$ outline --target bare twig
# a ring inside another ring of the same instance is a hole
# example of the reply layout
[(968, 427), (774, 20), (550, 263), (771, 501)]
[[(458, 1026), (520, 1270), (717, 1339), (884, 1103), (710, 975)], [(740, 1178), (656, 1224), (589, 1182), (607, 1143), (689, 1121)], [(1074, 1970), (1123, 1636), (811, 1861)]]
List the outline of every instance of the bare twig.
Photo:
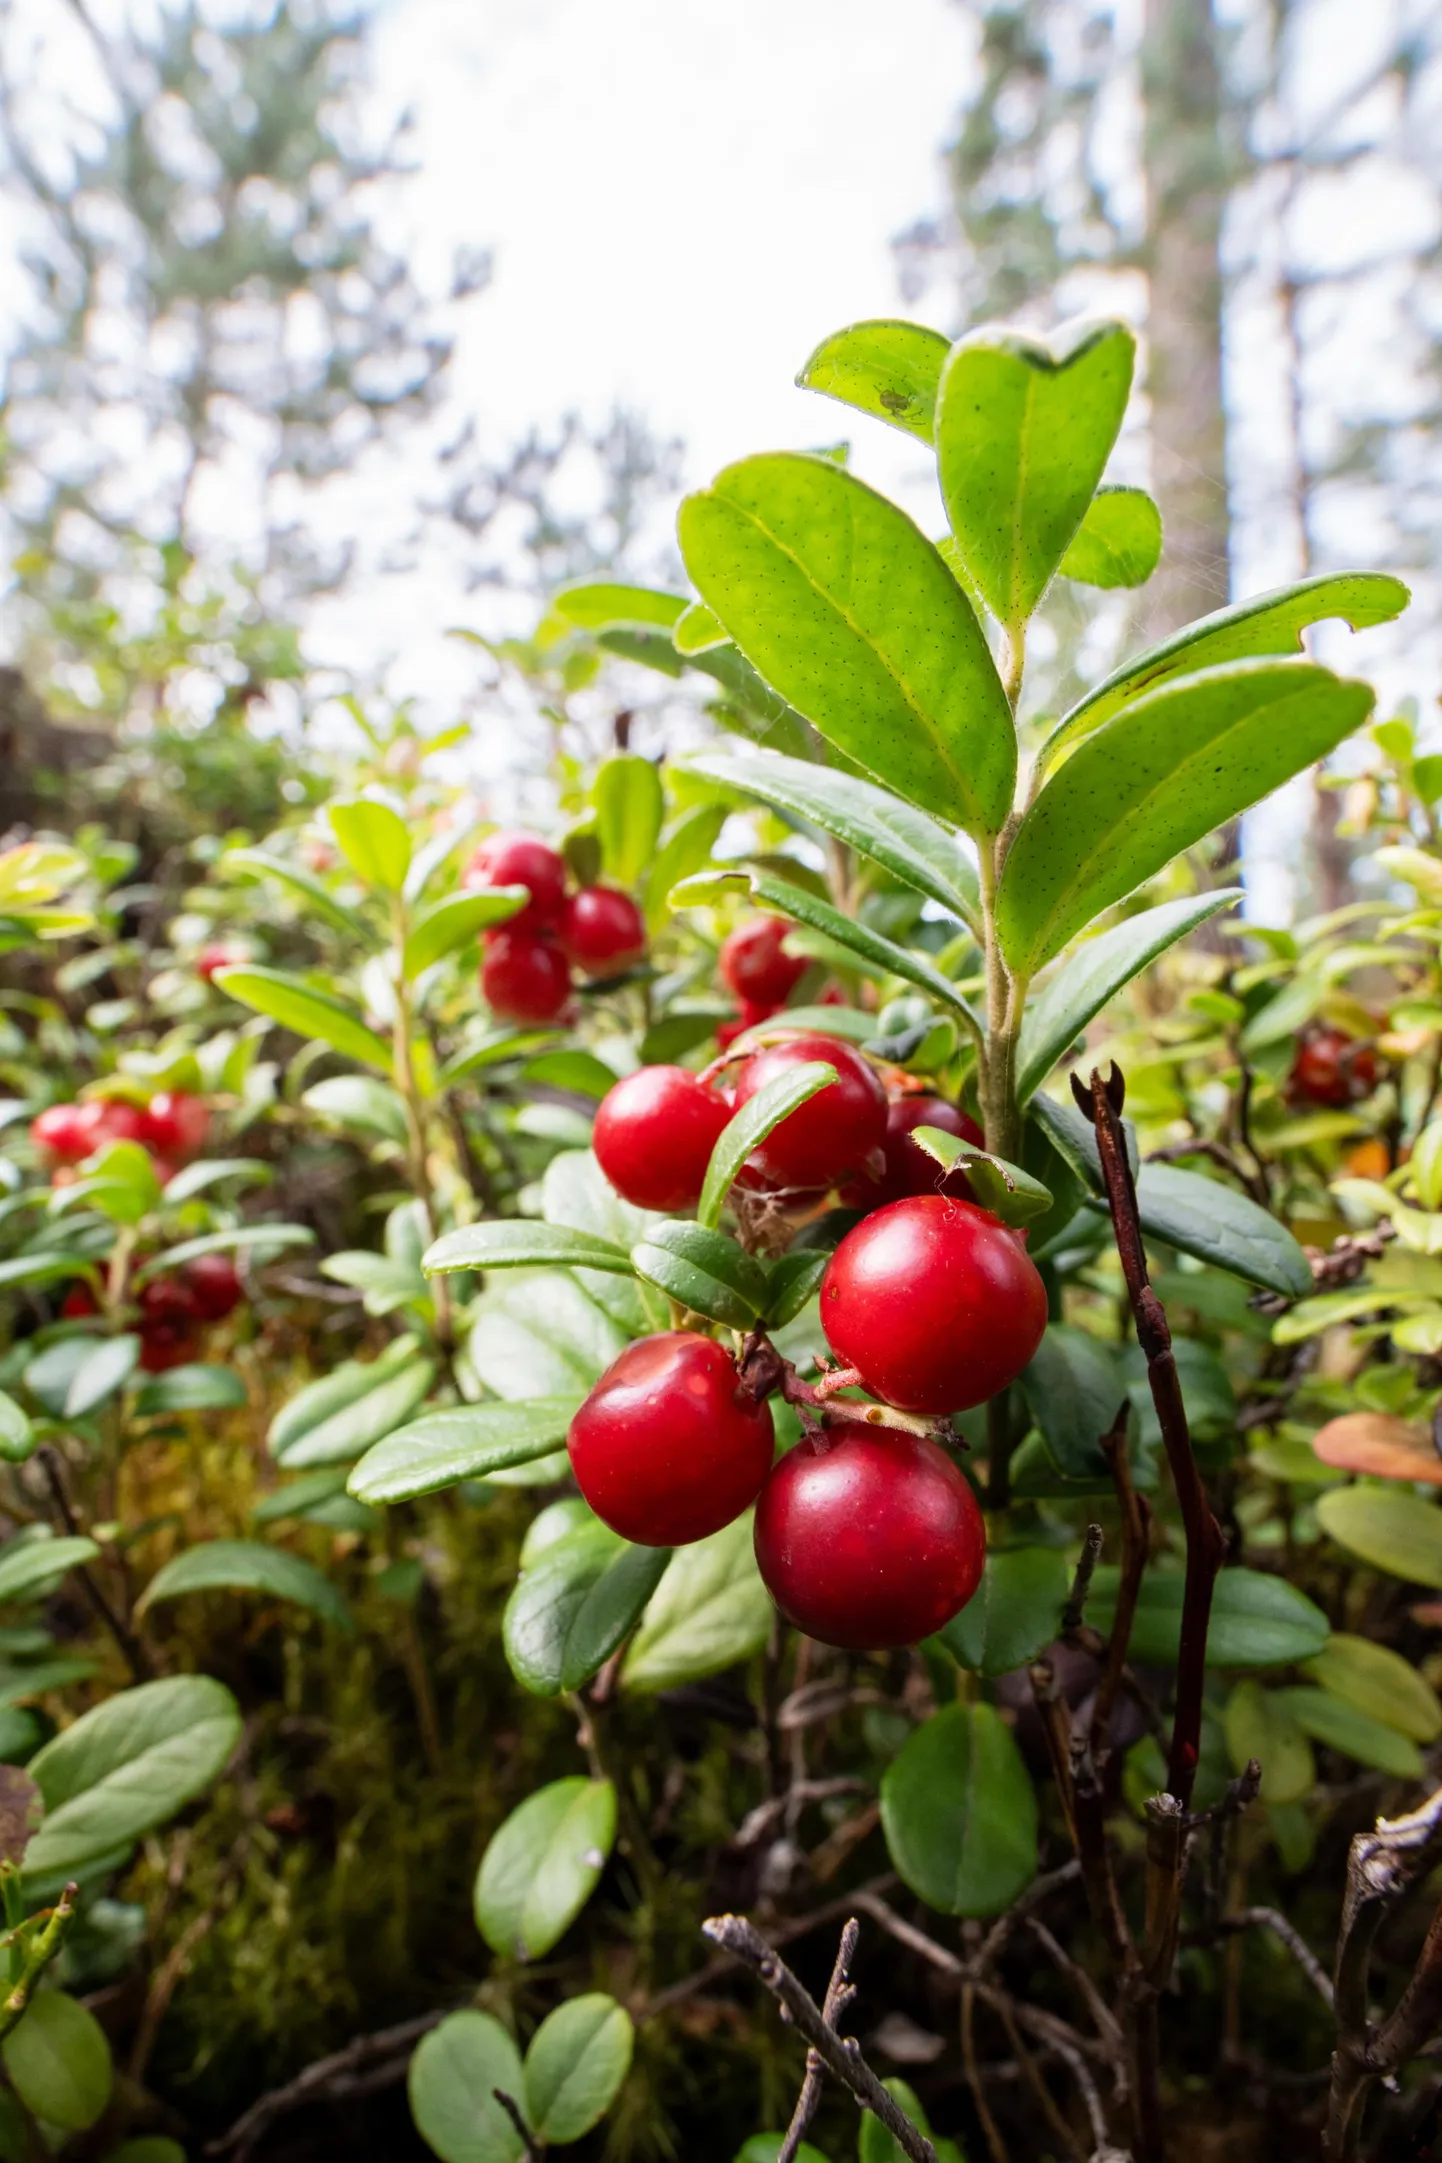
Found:
[(1081, 1628), (1093, 1575), (1102, 1551), (1104, 1539), (1102, 1527), (1095, 1523), (1088, 1526), (1068, 1597), (1062, 1611), (1059, 1633), (1063, 1638), (1068, 1638)]
[(1230, 1933), (1253, 1927), (1265, 1928), (1273, 1934), (1292, 1956), (1330, 2011), (1334, 2005), (1334, 1987), (1324, 1968), (1294, 1926), (1275, 1907), (1253, 1906), (1219, 1918), (1215, 1926), (1217, 1930)]
[[(777, 2154), (776, 2163), (794, 2163), (800, 2146), (818, 2107), (822, 2088), (823, 2062), (815, 2046), (808, 2049), (804, 2081), (787, 2130)], [(849, 1980), (849, 1967), (855, 1951), (860, 1928), (853, 1917), (845, 1924), (822, 2009), (822, 2018), (833, 2030), (839, 2017), (855, 1996), (855, 1989)]]
[(818, 2054), (824, 2067), (880, 2120), (912, 2163), (936, 2163), (934, 2148), (888, 2094), (863, 2057), (855, 2038), (841, 2038), (795, 1975), (746, 1919), (732, 1914), (708, 1918), (702, 1925), (705, 1936), (751, 1968), (778, 2000), (784, 2013)]
[(540, 2153), (514, 2098), (504, 2089), (497, 2087), (492, 2089), (493, 2097), (511, 2121), (522, 2143), (522, 2152), (529, 2159), (537, 2159)]
[(960, 2027), (964, 2067), (976, 2110), (982, 2125), (992, 2163), (1010, 2163), (1009, 2151), (986, 2098), (975, 2041), (975, 2005), (977, 1994), (975, 1986), (968, 1983), (961, 1992)]
[(1114, 1617), (1095, 1699), (1091, 1728), (1091, 1748), (1100, 1760), (1108, 1749), (1112, 1711), (1125, 1669), (1130, 1637), (1149, 1550), (1150, 1510), (1134, 1487), (1127, 1443), (1130, 1403), (1124, 1400), (1110, 1430), (1101, 1440), (1116, 1492), (1123, 1533), (1123, 1556)]
[(318, 2100), (366, 2093), (404, 2078), (412, 2046), (444, 2018), (448, 2008), (439, 2008), (388, 2030), (358, 2037), (337, 2053), (313, 2063), (283, 2087), (262, 2096), (223, 2136), (208, 2144), (205, 2154), (217, 2158), (233, 2157), (242, 2163), (277, 2119)]

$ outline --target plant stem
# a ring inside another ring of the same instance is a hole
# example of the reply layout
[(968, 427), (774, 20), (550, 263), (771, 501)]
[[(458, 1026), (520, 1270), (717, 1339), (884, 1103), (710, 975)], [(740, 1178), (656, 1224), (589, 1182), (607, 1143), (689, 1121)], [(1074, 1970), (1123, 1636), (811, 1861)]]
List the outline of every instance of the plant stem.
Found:
[[(393, 904), (392, 920), (396, 965), (394, 985), (395, 1007), (392, 1060), (395, 1085), (403, 1100), (406, 1114), (408, 1173), (413, 1190), (425, 1214), (429, 1238), (433, 1241), (440, 1231), (429, 1167), (425, 1106), (415, 1074), (412, 1040), (413, 1020), (409, 986), (404, 967), (404, 948), (409, 922), (404, 900), (397, 896)], [(437, 1342), (448, 1364), (454, 1347), (454, 1326), (450, 1290), (443, 1273), (430, 1280)]]

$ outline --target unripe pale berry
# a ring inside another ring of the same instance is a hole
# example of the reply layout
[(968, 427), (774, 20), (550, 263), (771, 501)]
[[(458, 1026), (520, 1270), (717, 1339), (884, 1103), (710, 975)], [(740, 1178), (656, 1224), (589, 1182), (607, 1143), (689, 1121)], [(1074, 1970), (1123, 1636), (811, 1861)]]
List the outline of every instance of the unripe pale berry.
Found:
[(778, 1607), (801, 1631), (825, 1643), (847, 1649), (878, 1650), (914, 1644), (941, 1628), (976, 1593), (985, 1561), (985, 1534), (981, 1510), (964, 1475), (940, 1447), (921, 1435), (857, 1421), (845, 1421), (803, 1440), (776, 1465), (762, 1490), (755, 1518), (755, 1548), (760, 1573)]
[(673, 1331), (646, 1337), (628, 1346), (597, 1383), (574, 1416), (568, 1436), (569, 1461), (581, 1493), (599, 1518), (625, 1539), (648, 1546), (684, 1545), (723, 1529), (755, 1500), (772, 1462), (774, 1431), (770, 1408), (743, 1393), (734, 1361), (720, 1344), (695, 1332)]
[(752, 1161), (760, 1174), (778, 1188), (823, 1189), (849, 1172), (861, 1169), (884, 1142), (888, 1104), (879, 1078), (862, 1055), (842, 1040), (817, 1033), (801, 1033), (752, 1055), (742, 1066), (734, 1097), (738, 1109), (768, 1084), (802, 1064), (822, 1060), (836, 1068), (837, 1078), (783, 1119), (756, 1149)]
[(910, 1412), (941, 1416), (985, 1402), (1013, 1381), (1033, 1357), (1047, 1323), (1047, 1296), (1040, 1276), (1016, 1233), (974, 1203), (938, 1195), (904, 1200), (880, 1208), (857, 1225), (837, 1247), (821, 1284), (820, 1315), (828, 1341), (844, 1365), (855, 1368), (872, 1394)]
[(640, 1208), (671, 1211), (693, 1207), (700, 1197), (711, 1152), (732, 1113), (728, 1102), (695, 1074), (677, 1065), (648, 1066), (618, 1082), (599, 1106), (593, 1132), (593, 1149), (607, 1180), (625, 1200)]
[(616, 889), (598, 885), (584, 888), (565, 902), (560, 921), (558, 941), (569, 959), (587, 975), (604, 976), (619, 973), (643, 957), (646, 945), (645, 925), (640, 912), (629, 896)]
[(554, 943), (527, 932), (515, 932), (508, 928), (485, 938), (479, 985), (488, 1004), (499, 1019), (521, 1023), (545, 1023), (556, 1019), (563, 1012), (571, 993), (571, 973), (565, 957)]
[(508, 930), (533, 933), (556, 927), (565, 903), (566, 872), (563, 858), (539, 836), (523, 830), (499, 830), (486, 838), (471, 857), (462, 880), (467, 890), (488, 886), (525, 886), (531, 894), (528, 904), (508, 922)]
[(723, 981), (739, 1001), (774, 1008), (781, 1006), (804, 974), (808, 963), (804, 958), (788, 956), (781, 948), (792, 927), (788, 920), (772, 916), (757, 916), (742, 923), (722, 942), (717, 965)]

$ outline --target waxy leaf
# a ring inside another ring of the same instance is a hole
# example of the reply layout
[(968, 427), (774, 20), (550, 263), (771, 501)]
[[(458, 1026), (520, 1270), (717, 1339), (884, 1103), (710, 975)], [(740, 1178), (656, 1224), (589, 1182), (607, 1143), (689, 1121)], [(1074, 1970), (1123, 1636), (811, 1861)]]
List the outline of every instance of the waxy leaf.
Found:
[(924, 1125), (913, 1130), (913, 1141), (947, 1172), (958, 1168), (965, 1174), (978, 1203), (1008, 1225), (1021, 1226), (1050, 1211), (1054, 1203), (1051, 1190), (1020, 1167), (944, 1130)]
[(1317, 1519), (1331, 1538), (1370, 1565), (1406, 1582), (1442, 1589), (1442, 1507), (1401, 1488), (1353, 1487), (1334, 1489), (1319, 1497), (1315, 1505)]
[[(235, 999), (302, 1037), (320, 1041), (345, 1055), (389, 1073), (391, 1066), (391, 1048), (368, 1027), (359, 1013), (332, 997), (283, 972), (246, 965), (217, 969), (212, 981)], [(347, 918), (347, 929), (354, 933), (354, 922)]]
[(936, 408), (935, 434), (939, 478), (952, 532), (968, 575), (999, 622), (1015, 631), (1026, 623), (1056, 572), (1091, 502), (1126, 412), (1135, 354), (1135, 337), (1123, 323), (1086, 322), (1067, 327), (1047, 342), (1006, 326), (984, 326), (956, 343), (943, 369)]
[(147, 1377), (135, 1393), (133, 1409), (137, 1417), (239, 1407), (248, 1401), (243, 1377), (231, 1368), (200, 1363), (187, 1363)]
[(472, 1365), (488, 1392), (511, 1402), (585, 1394), (635, 1333), (593, 1300), (573, 1273), (560, 1270), (529, 1270), (492, 1279), (477, 1304), (477, 1317), (468, 1343)]
[(95, 1541), (84, 1535), (53, 1537), (33, 1537), (7, 1541), (0, 1553), (0, 1606), (16, 1603), (47, 1593), (69, 1569), (85, 1564), (96, 1558), (100, 1551)]
[(1406, 1780), (1420, 1778), (1425, 1767), (1417, 1743), (1371, 1714), (1338, 1697), (1325, 1688), (1294, 1687), (1276, 1693), (1286, 1711), (1305, 1735), (1362, 1763)]
[(417, 919), (405, 941), (402, 964), (406, 977), (413, 979), (434, 963), (474, 942), (483, 930), (501, 924), (518, 913), (529, 901), (528, 891), (524, 886), (496, 887), (450, 895), (434, 904)]
[(1037, 1873), (1038, 1814), (1035, 1790), (1010, 1729), (989, 1704), (955, 1705), (946, 1706), (912, 1734), (887, 1770), (881, 1785), (882, 1825), (893, 1864), (910, 1890), (942, 1914), (983, 1917), (1003, 1912)]
[(337, 843), (349, 866), (369, 889), (392, 896), (402, 893), (411, 857), (410, 834), (403, 818), (389, 805), (366, 797), (331, 805), (328, 816)]
[[(1324, 1649), (1330, 1633), (1326, 1616), (1307, 1597), (1283, 1578), (1239, 1567), (1223, 1569), (1216, 1581), (1206, 1655), (1209, 1666), (1263, 1669), (1313, 1658)], [(1152, 1569), (1144, 1576), (1130, 1640), (1130, 1656), (1137, 1665), (1174, 1665), (1178, 1655), (1184, 1580), (1181, 1570)], [(1114, 1617), (1119, 1570), (1105, 1564), (1094, 1571), (1086, 1618), (1105, 1634)]]
[(476, 1881), (474, 1904), (477, 1925), (487, 1944), (498, 1954), (527, 1961), (545, 1956), (556, 1944), (590, 1897), (612, 1848), (616, 1832), (617, 1800), (611, 1781), (572, 1777), (554, 1781), (531, 1794), (501, 1825), (487, 1846)]
[(1152, 576), (1160, 559), (1163, 537), (1162, 518), (1156, 503), (1141, 489), (1128, 487), (1103, 487), (1096, 493), (1062, 561), (1060, 574), (1077, 582), (1104, 589), (1139, 587)]
[(523, 1685), (537, 1695), (552, 1696), (579, 1689), (632, 1632), (671, 1559), (670, 1550), (629, 1545), (597, 1522), (589, 1522), (549, 1546), (524, 1570), (509, 1599), (503, 1617), (503, 1640), (509, 1665)]
[(344, 1631), (353, 1627), (346, 1601), (324, 1573), (303, 1558), (264, 1543), (241, 1540), (217, 1540), (190, 1547), (165, 1564), (148, 1585), (138, 1605), (143, 1609), (186, 1594), (212, 1590), (259, 1592), (303, 1606)]
[(1241, 900), (1242, 888), (1229, 888), (1160, 905), (1132, 917), (1076, 947), (1027, 1008), (1018, 1044), (1016, 1084), (1018, 1099), (1024, 1104), (1115, 993), (1173, 944), (1213, 916)]
[(309, 911), (324, 918), (334, 928), (353, 938), (356, 928), (355, 915), (319, 879), (300, 867), (270, 856), (259, 850), (242, 848), (228, 851), (222, 861), (222, 869), (238, 869), (256, 879), (269, 878), (286, 887), (299, 896)]
[(570, 1227), (522, 1220), (490, 1220), (446, 1234), (426, 1251), (421, 1264), (427, 1275), (460, 1270), (486, 1270), (551, 1265), (576, 1266), (625, 1275), (631, 1274), (631, 1262), (625, 1251), (606, 1240)]
[(695, 771), (756, 798), (789, 816), (806, 820), (874, 862), (973, 926), (980, 918), (976, 868), (955, 837), (925, 813), (859, 777), (776, 754), (748, 757), (717, 751), (691, 761)]
[(671, 628), (688, 608), (685, 597), (623, 582), (586, 580), (563, 588), (552, 597), (551, 608), (567, 622), (592, 630), (629, 625)]
[(653, 761), (634, 754), (621, 754), (603, 761), (596, 773), (591, 790), (604, 866), (609, 877), (626, 888), (637, 882), (653, 860), (664, 816), (664, 800), (659, 770)]
[(730, 1189), (752, 1152), (780, 1122), (825, 1087), (837, 1080), (837, 1069), (823, 1061), (807, 1061), (774, 1078), (740, 1108), (724, 1128), (713, 1149), (697, 1211), (698, 1225), (715, 1229)]
[(352, 1471), (346, 1486), (352, 1495), (369, 1505), (405, 1501), (467, 1480), (487, 1478), (492, 1472), (539, 1459), (561, 1446), (581, 1398), (571, 1396), (510, 1403), (489, 1402), (433, 1412), (398, 1430), (369, 1450)]
[(767, 1283), (759, 1264), (732, 1239), (701, 1224), (678, 1220), (656, 1224), (630, 1254), (636, 1272), (686, 1308), (735, 1329), (752, 1328), (766, 1304)]
[(1070, 1576), (1063, 1555), (1057, 1548), (1034, 1546), (989, 1551), (978, 1592), (938, 1635), (960, 1664), (990, 1678), (1010, 1671), (1039, 1655), (1056, 1637)]
[(1019, 1380), (1028, 1408), (1059, 1470), (1068, 1478), (1111, 1481), (1110, 1469), (1099, 1442), (1112, 1428), (1128, 1392), (1115, 1348), (1073, 1325), (1054, 1322), (1047, 1327), (1040, 1346)]
[(1187, 626), (1167, 640), (1122, 665), (1074, 706), (1051, 733), (1039, 756), (1040, 771), (1048, 772), (1062, 754), (1100, 727), (1120, 709), (1171, 679), (1241, 659), (1301, 652), (1304, 629), (1335, 616), (1358, 630), (1395, 619), (1409, 603), (1409, 590), (1399, 579), (1384, 573), (1352, 572), (1321, 575), (1222, 609)]
[(622, 1689), (644, 1693), (663, 1691), (711, 1675), (747, 1657), (766, 1643), (775, 1614), (754, 1560), (751, 1510), (723, 1530), (675, 1552), (627, 1652), (621, 1671)]
[(181, 1676), (137, 1686), (109, 1697), (47, 1743), (26, 1767), (44, 1796), (47, 1814), (26, 1853), (26, 1872), (37, 1878), (80, 1871), (96, 1859), (126, 1849), (203, 1792), (222, 1771), (240, 1736), (242, 1722), (234, 1697), (218, 1682), (203, 1676)]
[(822, 340), (796, 377), (797, 384), (835, 399), (931, 443), (938, 388), (950, 347), (946, 337), (928, 327), (903, 320), (875, 319), (856, 323)]
[(678, 530), (688, 569), (703, 597), (765, 679), (857, 764), (905, 798), (975, 833), (995, 833), (1010, 811), (1017, 747), (1009, 708), (977, 618), (936, 549), (898, 507), (829, 461), (793, 452), (751, 458), (724, 470), (710, 490), (688, 497), (681, 507)]
[(828, 1249), (787, 1253), (773, 1263), (767, 1271), (765, 1321), (771, 1329), (783, 1328), (800, 1314), (819, 1287), (831, 1256)]
[(357, 1457), (407, 1422), (428, 1395), (436, 1374), (433, 1362), (416, 1354), (413, 1340), (402, 1340), (382, 1358), (372, 1362), (349, 1364), (298, 1394), (273, 1421), (269, 1439), (270, 1453), (290, 1470), (343, 1462)]
[(1430, 1744), (1442, 1736), (1442, 1703), (1432, 1685), (1408, 1661), (1390, 1647), (1362, 1637), (1334, 1632), (1323, 1651), (1306, 1665), (1307, 1675), (1334, 1697), (1419, 1743)]
[(1316, 1778), (1315, 1759), (1309, 1742), (1284, 1703), (1285, 1693), (1267, 1691), (1250, 1679), (1238, 1683), (1227, 1702), (1223, 1723), (1232, 1770), (1240, 1773), (1252, 1758), (1262, 1767), (1262, 1801), (1272, 1806), (1298, 1802), (1312, 1791)]
[(61, 1990), (43, 1990), (35, 1996), (19, 2022), (0, 2045), (6, 2076), (30, 2114), (65, 2133), (85, 2131), (99, 2120), (109, 2100), (113, 2081), (112, 2051), (104, 2030), (89, 2009)]
[(1095, 917), (1154, 875), (1177, 855), (1334, 748), (1365, 719), (1376, 697), (1370, 685), (1342, 680), (1309, 662), (1250, 661), (1182, 678), (1136, 701), (1079, 746), (1047, 783), (1024, 817), (1002, 874), (997, 903), (997, 929), (1012, 971), (1028, 979)]
[(468, 2009), (452, 2013), (421, 2039), (411, 2059), (407, 2076), (408, 2103), (418, 2132), (443, 2163), (518, 2163), (525, 2153), (524, 2139), (494, 2094), (498, 2088), (520, 2103), (524, 2089), (520, 2055), (508, 2031), (491, 2015)]
[(630, 2067), (635, 2036), (630, 2015), (609, 1994), (587, 1993), (555, 2008), (535, 2031), (525, 2061), (525, 2113), (538, 2138), (547, 2143), (575, 2142), (596, 2125), (614, 2101)]
[(729, 643), (729, 637), (724, 627), (709, 609), (700, 603), (692, 603), (673, 626), (672, 636), (677, 652), (684, 655), (708, 651), (718, 646)]

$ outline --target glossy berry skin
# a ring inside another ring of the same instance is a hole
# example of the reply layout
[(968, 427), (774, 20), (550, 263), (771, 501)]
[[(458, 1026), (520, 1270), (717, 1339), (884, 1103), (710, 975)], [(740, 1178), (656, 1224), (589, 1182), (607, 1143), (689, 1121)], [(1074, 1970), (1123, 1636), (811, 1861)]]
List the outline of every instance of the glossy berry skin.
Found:
[(193, 1324), (185, 1321), (158, 1321), (150, 1324), (142, 1321), (138, 1332), (141, 1342), (139, 1365), (143, 1371), (154, 1373), (162, 1372), (193, 1360), (199, 1349), (198, 1334)]
[(1377, 1084), (1378, 1064), (1374, 1052), (1336, 1028), (1324, 1027), (1309, 1031), (1299, 1050), (1290, 1076), (1290, 1093), (1295, 1097), (1318, 1106), (1342, 1108), (1369, 1095)]
[(757, 916), (739, 925), (723, 942), (718, 959), (719, 974), (738, 1001), (774, 1008), (781, 1006), (804, 974), (808, 965), (804, 958), (787, 956), (781, 948), (792, 927), (788, 920), (771, 916)]
[(918, 1126), (931, 1126), (980, 1147), (984, 1145), (981, 1128), (965, 1113), (945, 1099), (916, 1094), (895, 1100), (889, 1106), (884, 1144), (885, 1168), (877, 1179), (852, 1181), (842, 1192), (841, 1199), (847, 1207), (869, 1209), (909, 1197), (938, 1193), (972, 1199), (972, 1190), (963, 1171), (944, 1173), (939, 1163), (910, 1138)]
[(840, 1242), (823, 1277), (820, 1298), (821, 1319), (829, 1344), (846, 1366), (857, 1369), (871, 1393), (907, 1411), (939, 1416), (987, 1401), (1016, 1378), (1034, 1355), (1047, 1323), (1046, 1287), (1017, 1234), (972, 1202), (935, 1195), (893, 1202), (869, 1215)]
[(508, 922), (509, 930), (534, 933), (553, 928), (560, 922), (565, 901), (566, 872), (563, 858), (540, 837), (523, 830), (500, 830), (486, 838), (472, 856), (462, 880), (467, 889), (489, 886), (525, 886), (531, 894), (528, 904)]
[(90, 1125), (86, 1117), (87, 1107), (76, 1102), (50, 1106), (32, 1121), (29, 1131), (32, 1142), (51, 1160), (62, 1163), (73, 1163), (89, 1153), (94, 1144), (90, 1139)]
[(646, 945), (645, 925), (639, 910), (629, 896), (616, 889), (597, 885), (583, 889), (564, 903), (558, 934), (559, 943), (571, 962), (589, 976), (616, 975), (642, 958)]
[(732, 1113), (727, 1101), (692, 1072), (676, 1065), (647, 1066), (617, 1083), (602, 1102), (593, 1127), (593, 1147), (603, 1173), (622, 1198), (637, 1207), (671, 1212), (693, 1207), (700, 1197), (711, 1152)]
[(557, 945), (527, 932), (505, 929), (486, 937), (480, 972), (480, 989), (497, 1018), (520, 1023), (545, 1023), (556, 1019), (563, 1012), (572, 991), (569, 963)]
[(241, 1281), (231, 1258), (220, 1252), (195, 1257), (183, 1266), (182, 1279), (194, 1312), (204, 1321), (214, 1321), (226, 1318), (239, 1304), (243, 1296)]
[(846, 1649), (877, 1650), (913, 1645), (937, 1631), (971, 1599), (981, 1581), (986, 1549), (982, 1512), (964, 1475), (938, 1445), (923, 1437), (888, 1427), (848, 1421), (827, 1427), (819, 1440), (804, 1439), (776, 1465), (762, 1490), (755, 1517), (755, 1547), (759, 1571), (779, 1609), (804, 1633), (824, 1643)]
[(203, 1098), (183, 1092), (162, 1091), (157, 1093), (144, 1108), (141, 1140), (157, 1156), (172, 1166), (198, 1154), (204, 1147), (210, 1123), (210, 1108)]
[(693, 1332), (671, 1331), (643, 1338), (628, 1346), (592, 1390), (573, 1418), (568, 1437), (569, 1460), (582, 1495), (600, 1518), (625, 1539), (648, 1546), (682, 1545), (704, 1538), (732, 1521), (755, 1500), (772, 1463), (774, 1432), (770, 1408), (743, 1395), (733, 1358), (717, 1342)]
[(716, 1031), (718, 1045), (723, 1050), (728, 1049), (746, 1031), (760, 1026), (782, 1010), (778, 1007), (743, 1001), (739, 1013), (731, 1020), (720, 1024)]
[(824, 1189), (847, 1173), (863, 1168), (868, 1158), (884, 1144), (888, 1101), (875, 1071), (860, 1053), (840, 1039), (815, 1033), (801, 1033), (766, 1048), (744, 1061), (734, 1094), (737, 1110), (768, 1084), (800, 1065), (818, 1060), (832, 1064), (838, 1077), (780, 1122), (757, 1148), (751, 1161), (766, 1180), (781, 1188)]

